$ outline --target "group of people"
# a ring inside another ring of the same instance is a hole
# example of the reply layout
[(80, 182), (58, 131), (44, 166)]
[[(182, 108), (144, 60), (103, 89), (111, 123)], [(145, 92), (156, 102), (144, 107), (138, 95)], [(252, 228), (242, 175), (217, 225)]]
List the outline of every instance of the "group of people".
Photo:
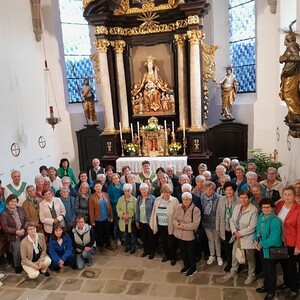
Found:
[[(181, 176), (177, 177), (173, 166), (161, 167), (153, 173), (149, 161), (143, 161), (140, 174), (132, 174), (129, 166), (123, 166), (121, 175), (115, 172), (113, 166), (101, 167), (99, 159), (95, 158), (91, 170), (81, 171), (77, 182), (67, 160), (61, 167), (60, 172), (51, 166), (52, 173), (49, 185), (45, 168), (40, 168), (41, 174), (36, 177), (36, 186), (22, 184), (19, 171), (12, 171), (12, 183), (5, 187), (5, 193), (10, 186), (14, 186), (14, 190), (6, 197), (4, 192), (5, 204), (0, 216), (1, 228), (10, 246), (8, 253), (12, 255), (12, 261), (17, 274), (24, 269), (30, 278), (35, 278), (41, 273), (49, 277), (48, 267), (57, 272), (65, 266), (81, 269), (93, 263), (93, 253), (97, 247), (101, 253), (111, 251), (123, 243), (125, 252), (135, 254), (139, 240), (144, 250), (140, 256), (152, 260), (160, 250), (163, 254), (162, 262), (170, 261), (172, 266), (176, 265), (179, 252), (183, 261), (181, 272), (188, 276), (193, 276), (197, 271), (197, 261), (207, 255), (207, 264), (211, 266), (215, 261), (227, 273), (217, 280), (224, 283), (238, 275), (240, 261), (237, 256), (237, 250), (242, 250), (248, 265), (248, 276), (245, 281), (246, 286), (254, 282), (258, 273), (263, 269), (265, 278), (263, 287), (257, 289), (257, 293), (266, 293), (265, 299), (269, 300), (275, 297), (276, 289), (291, 289), (287, 299), (296, 299), (298, 295), (297, 264), (300, 251), (300, 179), (284, 188), (275, 168), (268, 168), (265, 181), (256, 173), (255, 164), (248, 164), (247, 173), (237, 160), (224, 159), (222, 163), (216, 167), (215, 172), (210, 172), (205, 164), (201, 163), (198, 168), (199, 175), (194, 177), (192, 167), (188, 165), (183, 168)], [(287, 246), (288, 258), (279, 261), (272, 259), (270, 255), (270, 249)], [(280, 287), (276, 287), (276, 267), (277, 261), (282, 265), (284, 282)], [(22, 194), (18, 187), (25, 191), (25, 199), (20, 203)]]

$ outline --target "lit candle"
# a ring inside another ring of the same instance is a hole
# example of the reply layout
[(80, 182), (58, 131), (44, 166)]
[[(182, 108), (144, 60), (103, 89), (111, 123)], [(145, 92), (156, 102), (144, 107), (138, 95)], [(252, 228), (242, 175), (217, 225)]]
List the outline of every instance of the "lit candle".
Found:
[(53, 110), (53, 106), (50, 106), (50, 114), (54, 112)]
[(131, 133), (132, 141), (134, 141), (134, 134), (133, 129), (133, 125), (131, 122)]
[(121, 123), (120, 121), (119, 124), (120, 136), (121, 142), (123, 139), (122, 134), (122, 130)]
[(183, 138), (185, 138), (185, 120), (183, 118)]
[(164, 125), (165, 135), (165, 139), (167, 139), (167, 129), (166, 120), (164, 120)]
[(174, 125), (174, 121), (172, 121), (172, 132), (173, 138), (175, 141), (175, 134)]
[(140, 129), (139, 125), (139, 121), (138, 120), (137, 125), (138, 139), (139, 141), (140, 139), (140, 133), (139, 129)]

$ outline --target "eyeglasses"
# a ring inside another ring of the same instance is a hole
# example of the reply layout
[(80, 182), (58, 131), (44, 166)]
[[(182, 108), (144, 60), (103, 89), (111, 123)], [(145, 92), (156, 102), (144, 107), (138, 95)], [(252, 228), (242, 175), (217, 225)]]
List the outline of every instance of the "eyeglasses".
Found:
[(267, 206), (262, 206), (262, 209), (268, 209), (273, 208), (269, 205)]

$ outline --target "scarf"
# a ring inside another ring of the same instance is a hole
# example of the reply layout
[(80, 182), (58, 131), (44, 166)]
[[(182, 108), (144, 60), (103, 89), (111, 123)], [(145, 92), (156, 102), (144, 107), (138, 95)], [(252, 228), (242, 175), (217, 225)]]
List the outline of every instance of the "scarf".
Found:
[(210, 199), (205, 200), (205, 208), (203, 214), (209, 216), (211, 214), (213, 206), (213, 202), (211, 197)]
[(28, 198), (27, 198), (32, 205), (35, 209), (38, 214), (39, 212), (39, 204), (37, 200), (36, 199), (36, 198), (31, 199), (29, 196)]
[(40, 254), (39, 253), (39, 249), (38, 245), (39, 247), (38, 240), (38, 235), (36, 232), (35, 237), (35, 242), (31, 239), (29, 235), (28, 234), (28, 239), (33, 245), (33, 249), (36, 255)]
[(6, 206), (13, 218), (15, 222), (16, 226), (16, 230), (20, 230), (22, 226), (19, 214), (18, 213), (17, 208), (12, 208), (14, 209), (7, 207), (9, 206)]
[(52, 206), (51, 207), (49, 206), (48, 205), (51, 215), (52, 218), (55, 219), (57, 218), (57, 214), (55, 210), (54, 203), (54, 201), (52, 201)]
[(86, 223), (85, 222), (83, 229), (79, 229), (77, 225), (76, 226), (76, 231), (81, 235), (82, 235), (89, 230), (89, 225)]

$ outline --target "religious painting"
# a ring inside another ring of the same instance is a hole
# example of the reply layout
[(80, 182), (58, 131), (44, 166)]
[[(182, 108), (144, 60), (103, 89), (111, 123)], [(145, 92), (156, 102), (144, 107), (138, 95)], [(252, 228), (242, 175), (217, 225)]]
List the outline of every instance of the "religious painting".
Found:
[[(148, 116), (171, 115), (175, 115), (175, 95), (173, 85), (172, 86), (173, 79), (171, 74), (175, 74), (172, 71), (171, 57), (170, 49), (168, 49), (168, 45), (157, 45), (152, 47), (143, 47), (143, 55), (135, 48), (132, 52), (133, 61), (132, 70), (131, 100), (133, 116)], [(157, 58), (153, 55), (157, 53)], [(147, 53), (151, 53), (152, 54), (144, 55)], [(142, 47), (134, 47), (138, 48)]]

